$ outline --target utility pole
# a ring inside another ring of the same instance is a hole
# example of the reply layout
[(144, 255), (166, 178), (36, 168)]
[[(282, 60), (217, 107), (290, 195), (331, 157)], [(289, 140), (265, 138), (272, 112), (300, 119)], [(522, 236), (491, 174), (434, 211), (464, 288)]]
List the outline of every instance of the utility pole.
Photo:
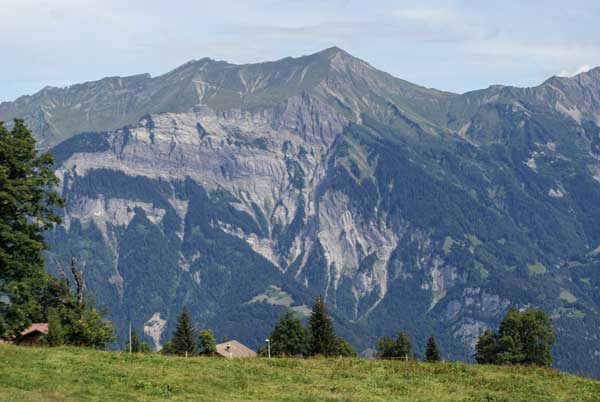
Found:
[(131, 323), (129, 323), (129, 353), (132, 354), (132, 332)]

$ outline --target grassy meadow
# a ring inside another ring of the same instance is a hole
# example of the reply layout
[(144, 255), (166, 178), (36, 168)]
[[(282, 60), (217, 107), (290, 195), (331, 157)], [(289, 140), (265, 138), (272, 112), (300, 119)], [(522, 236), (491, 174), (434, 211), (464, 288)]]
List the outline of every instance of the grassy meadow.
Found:
[(43, 349), (0, 345), (0, 401), (281, 401), (511, 401), (600, 401), (600, 382), (558, 372), (554, 370), (523, 367), (478, 366), (459, 363), (430, 364), (417, 362), (385, 361), (361, 359), (266, 359), (230, 360), (202, 357), (190, 358), (155, 355), (130, 355), (123, 353), (74, 348)]

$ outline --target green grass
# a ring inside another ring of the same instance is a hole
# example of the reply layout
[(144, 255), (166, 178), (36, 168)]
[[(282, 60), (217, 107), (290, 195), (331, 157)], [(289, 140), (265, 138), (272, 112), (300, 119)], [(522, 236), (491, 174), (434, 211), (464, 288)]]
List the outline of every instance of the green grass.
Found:
[(446, 236), (442, 247), (444, 254), (447, 255), (451, 252), (452, 246), (457, 242), (450, 236)]
[(228, 360), (217, 358), (189, 358), (154, 355), (130, 355), (118, 352), (105, 352), (73, 348), (45, 349), (0, 345), (0, 401), (93, 401), (97, 400), (156, 401), (161, 400), (186, 401), (447, 401), (598, 401), (600, 397), (600, 382), (561, 373), (554, 370), (537, 368), (481, 366), (453, 363), (430, 364), (426, 363), (359, 359), (271, 359)]
[(577, 299), (572, 293), (565, 289), (561, 289), (560, 291), (559, 298), (569, 303), (573, 303), (577, 301)]
[(547, 268), (542, 264), (538, 262), (534, 263), (536, 264), (532, 264), (528, 265), (528, 270), (531, 275), (541, 275), (547, 273)]

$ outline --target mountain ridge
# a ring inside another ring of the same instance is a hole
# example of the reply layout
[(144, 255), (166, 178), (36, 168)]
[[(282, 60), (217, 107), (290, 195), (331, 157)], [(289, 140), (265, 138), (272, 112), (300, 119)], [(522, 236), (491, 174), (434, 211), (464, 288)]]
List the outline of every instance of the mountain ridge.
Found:
[[(450, 359), (470, 359), (474, 343), (486, 327), (494, 327), (509, 306), (541, 308), (552, 315), (560, 338), (555, 353), (558, 368), (598, 376), (600, 353), (600, 260), (600, 135), (597, 73), (529, 88), (497, 86), (460, 95), (427, 89), (395, 78), (336, 48), (312, 55), (243, 67), (201, 59), (171, 71), (146, 88), (152, 78), (141, 76), (126, 83), (113, 79), (81, 87), (65, 98), (48, 98), (55, 109), (26, 107), (22, 114), (45, 146), (53, 146), (62, 195), (68, 200), (62, 224), (49, 235), (53, 257), (64, 260), (75, 254), (86, 266), (89, 289), (101, 307), (107, 307), (118, 330), (130, 323), (158, 348), (166, 340), (184, 303), (198, 326), (213, 328), (218, 336), (236, 337), (251, 346), (259, 345), (277, 316), (288, 307), (303, 315), (316, 295), (325, 296), (339, 332), (366, 354), (379, 337), (404, 329), (420, 340), (434, 331)], [(416, 341), (417, 352), (425, 346)]]

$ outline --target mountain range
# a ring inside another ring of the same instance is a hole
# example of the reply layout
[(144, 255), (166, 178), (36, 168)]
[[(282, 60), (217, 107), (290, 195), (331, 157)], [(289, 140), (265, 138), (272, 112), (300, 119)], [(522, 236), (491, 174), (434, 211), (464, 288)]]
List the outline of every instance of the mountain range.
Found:
[(410, 333), (417, 352), (422, 352), (427, 335), (435, 333), (445, 358), (470, 360), (477, 337), (488, 327), (496, 327), (509, 306), (541, 308), (552, 316), (557, 335), (555, 367), (580, 374), (600, 377), (600, 67), (570, 78), (553, 77), (534, 88), (495, 86), (461, 95), (427, 88), (393, 77), (336, 47), (312, 55), (256, 64), (238, 65), (206, 58), (189, 62), (161, 76), (112, 77), (62, 88), (46, 87), (38, 93), (0, 104), (0, 121), (23, 117), (38, 139), (40, 148), (53, 151), (62, 194), (67, 201), (62, 224), (49, 234), (48, 270), (56, 272), (56, 262), (76, 255), (84, 266), (88, 292), (115, 322), (122, 343), (129, 321), (158, 348), (170, 337), (182, 306), (186, 304), (198, 328), (213, 328), (216, 333), (259, 348), (279, 315), (288, 307), (305, 317), (315, 296), (324, 295), (338, 331), (363, 354), (371, 354), (378, 337), (404, 330)]

